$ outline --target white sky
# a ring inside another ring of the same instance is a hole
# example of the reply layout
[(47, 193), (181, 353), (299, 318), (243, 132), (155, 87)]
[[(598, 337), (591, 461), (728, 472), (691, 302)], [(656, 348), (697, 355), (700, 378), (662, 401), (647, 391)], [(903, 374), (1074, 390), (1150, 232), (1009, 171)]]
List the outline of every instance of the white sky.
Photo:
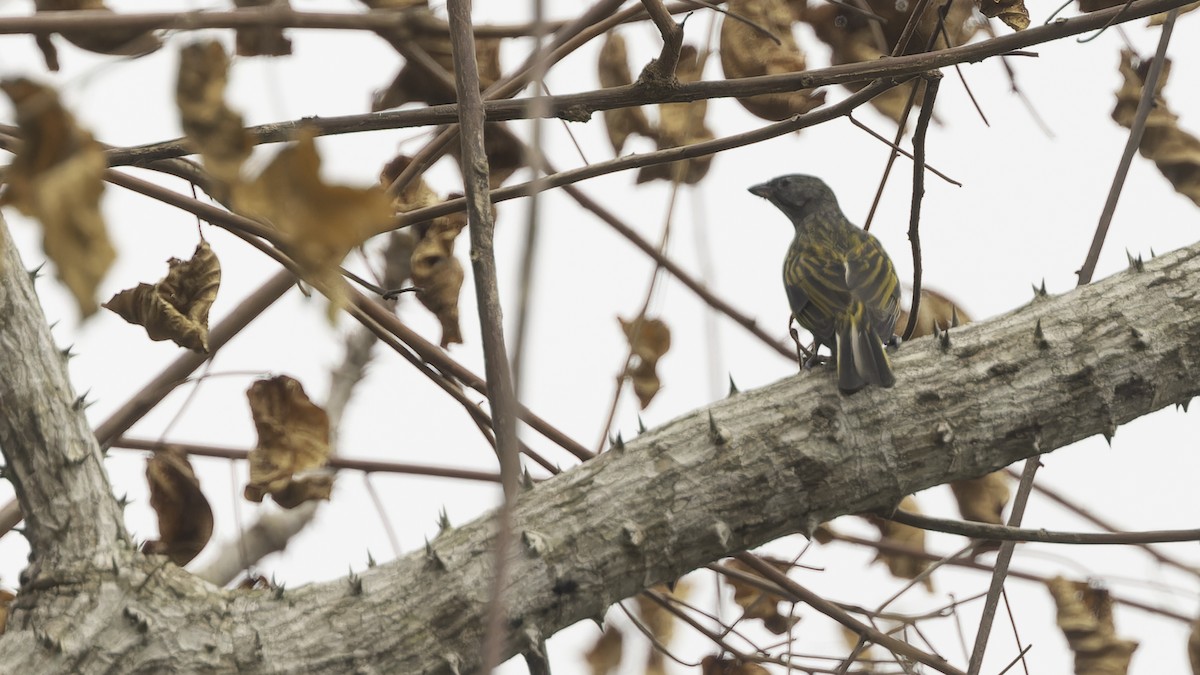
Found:
[[(1069, 39), (1036, 48), (1041, 57), (1011, 59), (1021, 86), (1055, 134), (1049, 139), (1034, 124), (996, 60), (961, 67), (992, 126), (981, 123), (953, 70), (946, 70), (926, 151), (929, 163), (964, 183), (962, 189), (928, 177), (921, 225), (925, 285), (949, 293), (978, 320), (1002, 314), (1031, 300), (1031, 283), (1067, 293), (1086, 254), (1127, 133), (1110, 119), (1121, 38), (1112, 30), (1085, 45)], [(615, 316), (631, 316), (642, 304), (653, 264), (559, 190), (545, 194), (524, 403), (580, 442), (595, 447), (626, 347)], [(744, 191), (747, 186), (783, 173), (813, 173), (827, 179), (853, 222), (865, 219), (888, 149), (844, 120), (719, 155), (701, 186), (679, 192), (669, 255), (698, 276), (711, 259), (710, 288), (783, 338), (788, 311), (778, 271), (792, 228), (772, 206)], [(1098, 436), (1045, 457), (1039, 481), (1130, 530), (1195, 527), (1200, 505), (1194, 486), (1200, 471), (1200, 418), (1169, 409), (1120, 428), (1110, 447)], [(212, 372), (234, 374), (208, 380), (169, 433), (170, 439), (250, 448), (256, 439), (243, 395), (256, 373), (285, 373), (300, 379), (313, 399), (322, 400), (349, 319), (329, 327), (323, 305), (292, 292), (218, 354)], [(48, 75), (30, 37), (0, 35), (0, 76), (26, 75), (56, 84), (81, 122), (107, 144), (142, 144), (180, 135), (172, 94), (178, 49), (199, 35), (172, 34), (161, 52), (133, 62), (86, 53), (56, 38), (64, 71)], [(297, 51), (290, 59), (235, 59), (229, 100), (251, 123), (364, 112), (373, 90), (388, 84), (402, 61), (384, 41), (367, 33), (290, 31)], [(493, 469), (492, 453), (460, 408), (399, 359), (380, 350), (343, 423), (340, 450), (345, 456)], [(685, 287), (667, 278), (650, 305), (673, 329), (672, 351), (659, 363), (664, 388), (641, 418), (652, 427), (724, 395), (729, 374), (745, 390), (791, 375), (797, 369), (734, 323), (719, 317), (710, 333), (704, 307)], [(90, 419), (103, 420), (180, 351), (173, 344), (148, 342), (141, 330), (104, 311), (80, 327), (73, 302), (52, 278), (38, 286), (59, 344), (77, 343), (71, 371), (77, 391), (91, 390)], [(381, 562), (394, 557), (360, 474), (346, 472), (312, 528), (258, 568), (293, 587), (365, 567), (368, 550)], [(1140, 157), (1135, 160), (1096, 272), (1099, 279), (1125, 269), (1126, 255), (1168, 251), (1197, 241), (1198, 211)], [(101, 286), (100, 297), (163, 276), (167, 257), (187, 257), (197, 242), (194, 217), (110, 185), (103, 205), (120, 258)], [(1193, 615), (1199, 606), (1196, 581), (1161, 568), (1135, 549), (1026, 546), (1013, 566), (1042, 573), (1106, 577), (1116, 593)], [(441, 508), (459, 525), (494, 505), (499, 494), (490, 485), (380, 474), (371, 478), (405, 552), (433, 536)], [(871, 606), (903, 585), (871, 562), (872, 552), (834, 545), (811, 550), (802, 561), (825, 569), (796, 577), (834, 599)], [(426, 136), (418, 129), (319, 138), (327, 177), (366, 185), (399, 149), (414, 153)], [(1048, 594), (1036, 585), (1011, 580), (1008, 587), (1033, 674), (1069, 672), (1071, 656), (1055, 627)], [(664, 184), (637, 186), (628, 172), (579, 185), (654, 242), (660, 237), (671, 190)], [(1185, 672), (1185, 626), (1138, 611), (1117, 609), (1118, 633), (1141, 642), (1132, 673)], [(1184, 127), (1200, 134), (1200, 17), (1181, 18), (1169, 51), (1175, 62), (1165, 96)], [(204, 458), (193, 460), (216, 516), (217, 531), (200, 564), (262, 508), (239, 500), (246, 468)], [(262, 255), (207, 224), (203, 229), (223, 262), (224, 280), (212, 316), (217, 322), (276, 269)], [(872, 230), (890, 251), (902, 280), (911, 279), (907, 234), (911, 174), (907, 160), (899, 160)], [(143, 454), (114, 450), (108, 462), (116, 494), (129, 493), (128, 525), (139, 540), (156, 536), (156, 522), (147, 502)], [(510, 201), (500, 206), (496, 243), (503, 297), (512, 300), (527, 207)], [(943, 569), (934, 576), (938, 593), (908, 595), (895, 608), (913, 612), (987, 590), (988, 575)], [(547, 84), (555, 94), (595, 89), (596, 40), (554, 68)], [(840, 653), (841, 635), (813, 611), (801, 608), (800, 652)], [(470, 276), (460, 302), (466, 342), (449, 353), (479, 374), (483, 372)], [(708, 123), (720, 137), (763, 125), (730, 99), (710, 102)], [(562, 672), (576, 672), (579, 648), (599, 633), (583, 623), (550, 642)], [(1089, 529), (1060, 509), (1035, 496), (1024, 520), (1029, 527)], [(189, 390), (181, 388), (130, 433), (156, 439), (179, 410)], [(598, 114), (592, 122), (569, 126), (591, 162), (612, 154)], [(28, 267), (43, 259), (35, 226), (9, 208), (5, 213)], [(581, 163), (561, 122), (544, 124), (549, 157), (562, 169)], [(0, 538), (0, 579), (12, 587), (28, 549), (20, 536)], [(650, 26), (625, 27), (635, 71), (658, 51), (657, 35)], [(984, 672), (998, 672), (1017, 652), (1001, 615)], [(527, 14), (526, 3), (476, 2), (478, 21), (515, 22)], [(221, 8), (214, 2), (110, 2), (119, 11)], [(435, 342), (438, 326), (423, 308), (406, 301), (400, 317)], [(948, 489), (936, 488), (918, 497), (926, 512), (955, 516)], [(456, 168), (443, 160), (428, 179), (440, 194), (460, 188)], [(615, 425), (628, 439), (637, 433), (636, 401), (626, 392)], [(1141, 54), (1152, 54), (1158, 35), (1137, 22), (1126, 31)], [(814, 67), (827, 62), (827, 51), (802, 27), (797, 34)], [(356, 11), (354, 1), (295, 1), (297, 10)], [(704, 40), (712, 14), (700, 10), (687, 23), (688, 42)], [(949, 621), (938, 646), (950, 660), (965, 664)], [(567, 468), (572, 459), (529, 432), (528, 442)], [(865, 107), (855, 116), (887, 136), (895, 127)], [(509, 41), (502, 62), (511, 69), (524, 57), (529, 43)], [(955, 537), (930, 535), (929, 548), (945, 554), (962, 545)], [(1161, 547), (1197, 565), (1200, 555), (1194, 543)], [(579, 3), (549, 2), (551, 17), (573, 16)], [(32, 2), (0, 1), (2, 14), (28, 14)], [(963, 608), (962, 623), (972, 632), (980, 602)], [(844, 518), (837, 528), (865, 532), (863, 524)], [(12, 122), (8, 99), (0, 101), (0, 121)], [(770, 548), (798, 551), (795, 537)], [(705, 77), (722, 77), (715, 55)], [(697, 661), (704, 643), (680, 652)], [(233, 44), (229, 31), (203, 34)], [(626, 151), (654, 149), (642, 138)], [(1050, 11), (1034, 6), (1035, 26)], [(847, 93), (833, 86), (831, 102)]]

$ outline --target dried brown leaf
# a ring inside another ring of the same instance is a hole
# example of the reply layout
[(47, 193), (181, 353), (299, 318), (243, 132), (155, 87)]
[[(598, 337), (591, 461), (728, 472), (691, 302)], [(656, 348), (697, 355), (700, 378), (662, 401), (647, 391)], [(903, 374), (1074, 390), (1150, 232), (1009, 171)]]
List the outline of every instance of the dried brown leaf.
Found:
[(153, 285), (142, 283), (135, 288), (122, 291), (102, 305), (131, 323), (144, 326), (151, 340), (159, 341), (168, 339), (183, 347), (202, 353), (208, 353), (208, 315), (219, 288), (221, 273), (219, 261), (207, 242), (202, 240), (196, 248), (192, 258), (186, 261), (173, 258), (168, 260), (169, 271), (167, 276)]
[(146, 475), (150, 490), (150, 503), (158, 517), (159, 539), (146, 541), (141, 548), (145, 553), (164, 555), (181, 568), (199, 554), (211, 537), (213, 529), (213, 515), (185, 452), (179, 448), (169, 447), (154, 454), (147, 462)]
[[(918, 319), (913, 333), (909, 339), (913, 339), (934, 334), (935, 326), (938, 331), (970, 323), (972, 319), (968, 313), (955, 303), (939, 292), (926, 288), (922, 288), (918, 312)], [(896, 323), (896, 332), (901, 332), (906, 328), (909, 318), (909, 313), (906, 309), (902, 309)]]
[[(662, 150), (712, 140), (716, 136), (705, 124), (707, 101), (701, 100), (688, 103), (668, 103), (659, 105), (659, 122), (653, 132), (658, 148)], [(640, 169), (636, 180), (639, 184), (658, 179), (687, 184), (697, 184), (706, 175), (712, 160), (712, 154), (684, 161), (646, 166)], [(690, 45), (684, 45), (681, 50), (676, 71), (676, 78), (683, 83), (700, 81), (703, 67), (696, 48)]]
[[(236, 53), (240, 56), (277, 56), (290, 55), (292, 51), (291, 41), (284, 34), (282, 28), (269, 26), (241, 28), (236, 29)], [(234, 0), (234, 4), (239, 8), (254, 7), (272, 7), (280, 10), (291, 11), (290, 0)]]
[(4, 634), (6, 628), (9, 612), (9, 608), (12, 602), (16, 598), (15, 594), (7, 590), (0, 589), (0, 635)]
[(52, 89), (22, 78), (0, 81), (0, 88), (12, 99), (23, 141), (6, 172), (7, 190), (0, 205), (10, 204), (41, 222), (43, 229), (43, 247), (46, 254), (55, 264), (58, 277), (72, 293), (84, 317), (92, 315), (99, 307), (95, 297), (96, 289), (116, 257), (99, 206), (107, 163), (102, 149), (89, 132), (79, 128)]
[[(794, 39), (792, 32), (793, 13), (786, 3), (778, 0), (733, 0), (726, 5), (731, 14), (757, 24), (758, 28), (731, 18), (723, 22), (720, 39), (721, 62), (725, 76), (730, 79), (797, 72), (806, 70), (806, 58)], [(751, 113), (766, 120), (776, 121), (807, 112), (823, 104), (826, 94), (810, 89), (738, 98), (739, 102)], [(781, 42), (777, 43), (761, 32), (766, 29)]]
[(1030, 25), (1030, 18), (1023, 0), (980, 0), (979, 5), (981, 13), (985, 16), (998, 18), (1015, 31), (1025, 30)]
[[(892, 543), (925, 551), (925, 530), (871, 516), (866, 519), (880, 530), (881, 541)], [(890, 573), (899, 578), (914, 579), (931, 565), (928, 560), (901, 553), (892, 553), (880, 551), (875, 560), (882, 560), (888, 566)], [(914, 513), (922, 513), (915, 499), (912, 495), (904, 497), (898, 508)], [(932, 579), (927, 576), (923, 581), (927, 590), (933, 591)]]
[(468, 222), (464, 212), (436, 218), (421, 231), (421, 236), (414, 246), (411, 259), (412, 280), (417, 289), (417, 299), (438, 318), (442, 329), (440, 344), (443, 348), (455, 343), (463, 343), (459, 321), (458, 301), (465, 274), (462, 265), (453, 253), (455, 239)]
[(258, 436), (258, 443), (249, 455), (250, 479), (244, 491), (245, 498), (260, 503), (264, 495), (269, 494), (283, 507), (290, 508), (311, 499), (329, 499), (333, 478), (325, 473), (308, 473), (325, 465), (330, 454), (328, 417), (324, 410), (311, 402), (298, 381), (283, 375), (269, 379), (257, 381), (246, 391)]
[[(406, 63), (388, 87), (375, 94), (372, 110), (378, 111), (396, 107), (409, 102), (422, 102), (434, 105), (455, 102), (456, 96), (453, 85), (453, 56), (448, 23), (432, 14), (427, 7), (418, 6), (408, 10), (411, 19), (406, 25), (409, 31), (404, 38), (423, 50), (450, 75), (449, 81), (445, 82), (431, 75), (418, 64)], [(500, 78), (502, 72), (499, 57), (501, 40), (494, 38), (480, 38), (475, 41), (476, 58), (481, 90), (488, 88)]]
[(703, 658), (701, 664), (701, 675), (769, 675), (769, 671), (759, 664), (751, 662), (745, 662), (734, 657), (716, 656), (710, 655)]
[(213, 177), (224, 184), (223, 189), (239, 182), (242, 164), (249, 157), (253, 143), (243, 124), (243, 117), (226, 106), (224, 96), (228, 78), (229, 57), (219, 42), (212, 41), (188, 44), (181, 50), (179, 71), (176, 90), (176, 102), (180, 112), (182, 127), (188, 140), (199, 152), (207, 170)]
[[(1166, 83), (1170, 72), (1170, 62), (1166, 61), (1158, 81), (1154, 106), (1149, 115), (1139, 147), (1140, 154), (1155, 163), (1159, 170), (1178, 192), (1200, 207), (1200, 139), (1178, 127), (1178, 116), (1171, 112), (1162, 96), (1162, 90)], [(1144, 62), (1136, 69), (1133, 62), (1134, 54), (1123, 50), (1120, 67), (1124, 81), (1117, 93), (1117, 103), (1112, 118), (1127, 129), (1132, 126), (1150, 62)]]
[[(82, 49), (103, 54), (131, 56), (139, 56), (153, 52), (160, 48), (162, 43), (152, 32), (126, 28), (88, 28), (74, 31), (64, 31), (60, 33), (64, 38)], [(111, 12), (102, 0), (35, 0), (35, 6), (38, 12), (85, 10)]]
[[(407, 183), (399, 195), (394, 197), (393, 205), (397, 213), (401, 213), (437, 204), (442, 200), (437, 195), (425, 182), (422, 176), (419, 175)], [(411, 165), (413, 157), (402, 154), (395, 157), (385, 165), (380, 174), (380, 185), (386, 187), (391, 185), (401, 173)]]
[[(622, 36), (614, 31), (609, 31), (599, 54), (598, 68), (599, 80), (602, 86), (608, 88), (624, 86), (632, 83), (632, 77), (628, 62), (626, 44)], [(620, 154), (629, 136), (636, 134), (650, 136), (652, 131), (644, 110), (640, 107), (627, 107), (604, 111), (603, 116), (608, 136), (615, 153)]]
[(393, 213), (391, 200), (379, 185), (363, 188), (327, 184), (320, 178), (320, 159), (314, 143), (314, 131), (303, 128), (294, 143), (280, 152), (253, 182), (235, 184), (233, 203), (238, 211), (269, 221), (286, 237), (286, 250), (316, 283), (324, 285), (331, 298), (331, 310), (341, 303), (339, 264), (349, 251), (374, 235), (389, 229)]
[(630, 346), (632, 361), (626, 374), (630, 379), (643, 410), (647, 407), (662, 386), (656, 370), (658, 361), (670, 348), (671, 341), (669, 328), (660, 319), (648, 319), (641, 317), (628, 321), (618, 318)]
[(1112, 601), (1107, 591), (1084, 582), (1070, 581), (1060, 576), (1047, 581), (1047, 586), (1057, 606), (1057, 624), (1064, 634), (1075, 656), (1075, 672), (1091, 675), (1123, 675), (1127, 673), (1132, 655), (1138, 645), (1136, 641), (1121, 639), (1115, 633), (1112, 611)]
[[(644, 626), (663, 644), (669, 643), (673, 636), (677, 621), (677, 616), (644, 594), (640, 594), (635, 597), (638, 613)], [(692, 592), (692, 585), (684, 580), (678, 580), (672, 589), (665, 584), (658, 584), (649, 589), (657, 592), (662, 595), (670, 596), (682, 600), (686, 600)]]
[(610, 624), (605, 626), (601, 635), (584, 656), (591, 670), (591, 675), (608, 675), (619, 670), (623, 648), (623, 635), (621, 631)]
[(965, 520), (1000, 525), (1005, 524), (1001, 515), (1011, 495), (1005, 472), (999, 471), (974, 479), (952, 481), (950, 485), (958, 504), (959, 512)]
[[(743, 608), (743, 619), (761, 619), (765, 628), (778, 635), (785, 634), (799, 621), (798, 617), (782, 614), (778, 608), (779, 603), (786, 599), (782, 596), (762, 590), (757, 586), (732, 577), (725, 577), (726, 581), (734, 588), (734, 601)], [(728, 567), (762, 579), (764, 584), (773, 584), (764, 578), (757, 572), (740, 561), (733, 558), (725, 563)], [(793, 565), (788, 561), (768, 556), (759, 557), (786, 575)]]

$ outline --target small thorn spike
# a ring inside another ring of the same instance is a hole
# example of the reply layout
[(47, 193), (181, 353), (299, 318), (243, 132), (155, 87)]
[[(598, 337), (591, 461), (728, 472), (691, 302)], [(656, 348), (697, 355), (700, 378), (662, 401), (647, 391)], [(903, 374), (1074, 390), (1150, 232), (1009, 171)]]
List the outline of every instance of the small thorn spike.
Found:
[(740, 392), (731, 374), (729, 374), (729, 389), (728, 396), (731, 397)]

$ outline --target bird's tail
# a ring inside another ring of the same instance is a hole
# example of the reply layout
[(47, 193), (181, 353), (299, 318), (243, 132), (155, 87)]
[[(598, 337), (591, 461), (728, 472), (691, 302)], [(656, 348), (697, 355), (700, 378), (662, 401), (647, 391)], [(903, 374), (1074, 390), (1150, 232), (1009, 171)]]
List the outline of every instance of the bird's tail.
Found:
[(848, 321), (844, 327), (839, 327), (836, 337), (836, 355), (839, 389), (845, 393), (854, 393), (868, 384), (873, 384), (887, 388), (893, 386), (895, 379), (882, 341), (869, 324), (857, 321)]

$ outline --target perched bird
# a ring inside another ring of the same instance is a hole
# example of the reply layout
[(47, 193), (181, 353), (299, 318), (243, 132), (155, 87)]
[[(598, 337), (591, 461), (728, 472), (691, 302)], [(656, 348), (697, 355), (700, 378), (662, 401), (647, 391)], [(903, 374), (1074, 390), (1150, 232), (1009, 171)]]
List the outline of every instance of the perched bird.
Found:
[[(895, 380), (884, 346), (891, 341), (899, 310), (900, 287), (892, 262), (877, 239), (849, 222), (841, 210), (831, 189), (819, 178), (803, 175), (786, 175), (749, 188), (751, 193), (767, 199), (791, 219), (795, 229), (795, 235), (784, 261), (784, 285), (792, 311), (798, 322), (815, 336), (817, 348), (827, 345), (837, 366), (839, 390), (851, 394), (869, 384), (891, 387)], [(806, 367), (816, 362), (811, 358)]]

